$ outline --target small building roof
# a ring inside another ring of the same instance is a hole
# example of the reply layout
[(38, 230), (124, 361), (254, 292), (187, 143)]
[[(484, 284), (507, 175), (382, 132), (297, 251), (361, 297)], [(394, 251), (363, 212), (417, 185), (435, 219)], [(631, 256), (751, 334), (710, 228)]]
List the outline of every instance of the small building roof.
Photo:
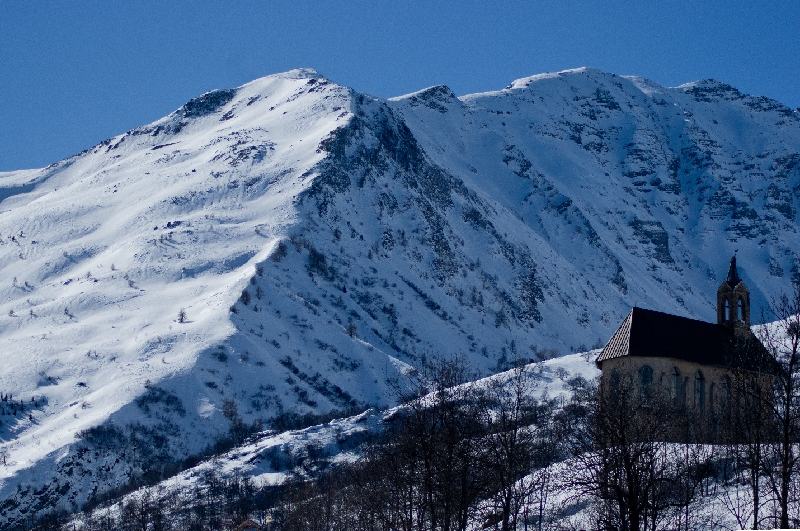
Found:
[(737, 336), (730, 327), (641, 308), (633, 308), (596, 359), (597, 366), (601, 367), (603, 361), (627, 356), (673, 358), (705, 365), (718, 366), (753, 371), (771, 372), (774, 368), (774, 364), (761, 343), (755, 336), (743, 337)]

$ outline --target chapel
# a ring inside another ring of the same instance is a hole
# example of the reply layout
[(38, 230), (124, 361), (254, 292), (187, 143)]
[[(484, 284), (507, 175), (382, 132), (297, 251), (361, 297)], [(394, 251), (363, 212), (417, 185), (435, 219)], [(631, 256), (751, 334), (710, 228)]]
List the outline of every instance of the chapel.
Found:
[(663, 414), (674, 413), (689, 414), (694, 424), (693, 431), (706, 433), (705, 439), (716, 439), (715, 431), (725, 413), (730, 416), (730, 405), (739, 388), (747, 384), (753, 389), (766, 391), (770, 384), (774, 365), (765, 348), (751, 330), (750, 292), (739, 276), (735, 254), (731, 259), (728, 274), (717, 290), (717, 323), (711, 323), (637, 307), (632, 309), (596, 359), (596, 366), (601, 369), (600, 393), (619, 394), (623, 386), (626, 393), (635, 392), (635, 400), (640, 405), (652, 404), (663, 410)]

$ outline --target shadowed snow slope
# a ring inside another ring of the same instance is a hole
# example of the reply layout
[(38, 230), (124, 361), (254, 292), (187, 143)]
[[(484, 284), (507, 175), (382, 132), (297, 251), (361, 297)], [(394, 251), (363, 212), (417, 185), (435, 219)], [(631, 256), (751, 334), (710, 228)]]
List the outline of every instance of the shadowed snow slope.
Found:
[[(380, 411), (371, 409), (353, 416), (306, 428), (279, 433), (263, 432), (254, 440), (199, 464), (153, 486), (143, 488), (120, 499), (109, 509), (117, 513), (126, 502), (148, 490), (168, 499), (188, 490), (208, 487), (208, 472), (215, 473), (211, 477), (228, 479), (238, 474), (248, 475), (257, 484), (279, 484), (296, 474), (304, 474), (324, 463), (351, 462), (363, 456), (361, 444), (379, 435), (406, 406), (402, 405)], [(535, 399), (547, 398), (563, 404), (571, 398), (570, 380), (577, 376), (591, 382), (599, 377), (600, 372), (593, 361), (600, 351), (596, 350), (583, 353), (572, 354), (530, 365), (524, 368), (530, 378), (528, 390)], [(468, 384), (480, 388), (514, 381), (515, 370), (493, 375)], [(305, 467), (295, 464), (310, 461)]]
[(800, 119), (797, 111), (708, 79), (673, 89), (586, 68), (517, 80), (503, 91), (459, 97), (442, 85), (385, 102), (336, 85), (309, 69), (261, 78), (240, 88), (205, 93), (158, 122), (126, 133), (44, 169), (0, 174), (0, 336), (3, 364), (0, 427), (5, 465), (0, 470), (0, 520), (11, 521), (50, 506), (77, 507), (108, 492), (164, 477), (236, 430), (289, 413), (319, 413), (394, 402), (394, 393), (429, 357), (462, 354), (484, 375), (543, 348), (574, 351), (604, 343), (633, 304), (711, 321), (715, 293), (734, 248), (756, 307), (800, 277), (796, 215), (800, 202)]

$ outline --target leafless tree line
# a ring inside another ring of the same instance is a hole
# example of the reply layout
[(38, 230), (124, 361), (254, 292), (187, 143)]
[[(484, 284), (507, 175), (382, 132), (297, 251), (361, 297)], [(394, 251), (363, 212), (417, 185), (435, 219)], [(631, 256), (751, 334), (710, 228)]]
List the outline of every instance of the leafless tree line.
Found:
[(205, 473), (201, 486), (168, 489), (163, 487), (140, 490), (126, 497), (124, 501), (111, 508), (99, 509), (73, 516), (72, 522), (55, 526), (44, 525), (36, 528), (47, 529), (97, 531), (198, 531), (230, 529), (234, 525), (249, 518), (263, 524), (269, 519), (270, 508), (276, 506), (278, 495), (274, 487), (256, 484), (249, 476), (237, 473), (225, 478), (210, 470)]
[(770, 365), (735, 375), (726, 405), (712, 419), (699, 422), (691, 409), (676, 408), (671, 398), (655, 392), (643, 398), (635, 382), (621, 381), (612, 392), (598, 392), (597, 386), (578, 377), (569, 380), (571, 398), (564, 403), (537, 394), (535, 372), (519, 368), (505, 376), (477, 383), (463, 362), (440, 362), (429, 367), (416, 394), (390, 417), (380, 438), (364, 445), (349, 461), (317, 474), (301, 474), (280, 487), (255, 486), (248, 477), (206, 478), (207, 488), (164, 496), (155, 491), (134, 495), (118, 511), (83, 515), (85, 531), (116, 529), (150, 531), (218, 529), (246, 518), (271, 522), (271, 530), (348, 531), (463, 531), (480, 528), (502, 530), (583, 529), (601, 531), (640, 531), (798, 527), (800, 523), (800, 393), (800, 288), (773, 305), (775, 326), (763, 329), (759, 336), (769, 355)]
[(553, 431), (556, 402), (533, 397), (534, 377), (523, 368), (516, 369), (505, 381), (491, 380), (485, 386), (466, 383), (474, 377), (461, 361), (435, 363), (421, 379), (426, 382), (389, 420), (380, 438), (365, 445), (353, 462), (331, 468), (319, 474), (299, 474), (280, 487), (257, 486), (245, 475), (222, 480), (209, 470), (200, 489), (140, 490), (114, 510), (97, 510), (78, 519), (85, 531), (135, 530), (151, 531), (220, 529), (248, 518), (264, 522), (270, 519), (272, 530), (466, 530), (478, 520), (503, 531), (520, 528), (545, 529), (551, 514), (548, 505), (552, 489), (546, 466), (559, 459), (561, 448)]
[(541, 496), (548, 494), (546, 467), (558, 459), (560, 449), (553, 431), (554, 401), (535, 399), (532, 392), (534, 380), (524, 369), (515, 369), (506, 381), (492, 380), (486, 385), (465, 384), (469, 375), (462, 363), (438, 363), (427, 376), (428, 385), (391, 419), (381, 441), (368, 448), (363, 457), (351, 465), (337, 469), (316, 482), (298, 482), (290, 486), (286, 497), (276, 512), (283, 530), (432, 530), (453, 531), (470, 529), (476, 521), (497, 529), (510, 530), (525, 526), (535, 529), (544, 528), (544, 510), (532, 514), (531, 506), (544, 507), (548, 501)]

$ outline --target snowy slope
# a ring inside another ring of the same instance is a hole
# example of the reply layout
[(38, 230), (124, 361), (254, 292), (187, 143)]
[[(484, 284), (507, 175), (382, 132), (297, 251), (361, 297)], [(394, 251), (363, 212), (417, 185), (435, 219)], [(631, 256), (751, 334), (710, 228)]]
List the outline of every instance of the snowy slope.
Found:
[(713, 297), (734, 248), (756, 306), (786, 288), (800, 265), (796, 217), (800, 199), (800, 120), (798, 112), (710, 80), (667, 89), (644, 80), (582, 69), (521, 79), (499, 92), (459, 97), (439, 86), (386, 102), (336, 85), (311, 70), (297, 70), (202, 95), (162, 120), (119, 136), (45, 169), (0, 174), (0, 267), (5, 278), (0, 319), (4, 371), (0, 375), (0, 392), (26, 404), (0, 408), (3, 466), (0, 470), (0, 518), (15, 519), (27, 508), (59, 503), (76, 505), (126, 484), (160, 479), (190, 456), (203, 454), (240, 419), (247, 425), (288, 413), (343, 411), (393, 404), (396, 389), (429, 358), (462, 354), (483, 374), (504, 369), (514, 358), (531, 358), (544, 348), (572, 352), (602, 345), (633, 304), (708, 320), (714, 317)]
[[(303, 429), (276, 433), (261, 433), (255, 440), (184, 471), (156, 485), (140, 489), (117, 501), (107, 509), (115, 513), (128, 500), (148, 490), (165, 498), (184, 492), (208, 487), (209, 471), (216, 481), (242, 475), (248, 476), (258, 485), (278, 485), (293, 475), (305, 474), (303, 466), (317, 466), (324, 461), (335, 463), (357, 459), (360, 455), (360, 445), (367, 437), (379, 434), (404, 406), (399, 406), (380, 411), (372, 409), (356, 415)], [(524, 370), (530, 375), (531, 391), (536, 398), (544, 397), (567, 402), (571, 396), (567, 381), (578, 376), (591, 382), (600, 376), (594, 362), (599, 350), (565, 356), (526, 366)], [(484, 388), (496, 382), (505, 382), (513, 379), (514, 371), (507, 371), (466, 384)]]

